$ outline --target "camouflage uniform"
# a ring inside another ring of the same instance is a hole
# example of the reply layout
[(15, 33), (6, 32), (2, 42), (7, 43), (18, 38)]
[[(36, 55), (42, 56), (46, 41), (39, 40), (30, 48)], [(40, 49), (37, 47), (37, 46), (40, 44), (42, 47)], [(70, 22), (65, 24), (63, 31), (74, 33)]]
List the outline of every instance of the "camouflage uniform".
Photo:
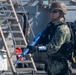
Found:
[(62, 26), (58, 26), (54, 35), (49, 44), (49, 48), (47, 53), (50, 55), (55, 53), (59, 50), (63, 43), (66, 43), (70, 41), (71, 35), (69, 28), (67, 25), (60, 25)]
[[(50, 59), (48, 61), (48, 70), (49, 74), (47, 75), (57, 75), (58, 74), (59, 75), (60, 72), (63, 70), (69, 67), (65, 64), (67, 64), (66, 60), (59, 58), (62, 56), (57, 57), (56, 55), (57, 55), (59, 50), (63, 44), (69, 42), (70, 40), (71, 34), (69, 29), (67, 25), (63, 24), (65, 25), (61, 25), (57, 27), (54, 35), (48, 45), (47, 44), (48, 48), (47, 53)], [(54, 56), (54, 59), (50, 57)], [(63, 62), (64, 60), (65, 62), (66, 63)], [(61, 55), (63, 56), (62, 53)], [(64, 75), (66, 74), (62, 74)], [(65, 72), (66, 72), (67, 71), (65, 71)], [(63, 75), (61, 74), (60, 75)], [(63, 72), (64, 72), (64, 71), (63, 71)]]
[[(58, 73), (63, 72), (63, 74), (64, 75), (65, 75), (64, 72), (67, 72), (68, 66), (67, 62), (66, 57), (64, 59), (64, 55), (67, 54), (67, 51), (65, 46), (65, 50), (62, 46), (64, 46), (64, 43), (66, 45), (66, 43), (70, 42), (71, 34), (70, 30), (68, 26), (69, 25), (65, 25), (67, 24), (63, 22), (58, 22), (58, 24), (56, 25), (53, 23), (49, 23), (48, 26), (50, 26), (48, 30), (46, 32), (40, 39), (38, 42), (38, 44), (45, 45), (47, 46), (47, 52), (49, 60), (48, 61), (48, 70), (49, 74), (47, 75), (58, 75), (56, 74), (61, 75), (63, 75), (61, 74)], [(63, 48), (63, 52), (61, 54), (61, 48)]]

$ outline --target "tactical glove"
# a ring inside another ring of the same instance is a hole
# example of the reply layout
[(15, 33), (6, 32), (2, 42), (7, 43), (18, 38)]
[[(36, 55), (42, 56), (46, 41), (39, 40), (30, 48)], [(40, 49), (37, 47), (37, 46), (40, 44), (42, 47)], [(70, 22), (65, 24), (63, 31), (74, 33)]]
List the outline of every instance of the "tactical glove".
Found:
[(47, 48), (46, 46), (29, 46), (31, 45), (27, 46), (29, 49), (30, 54), (31, 53), (38, 52), (44, 52), (48, 49)]
[(29, 53), (33, 53), (37, 51), (39, 49), (37, 48), (39, 47), (35, 46), (28, 45), (27, 48), (29, 48)]

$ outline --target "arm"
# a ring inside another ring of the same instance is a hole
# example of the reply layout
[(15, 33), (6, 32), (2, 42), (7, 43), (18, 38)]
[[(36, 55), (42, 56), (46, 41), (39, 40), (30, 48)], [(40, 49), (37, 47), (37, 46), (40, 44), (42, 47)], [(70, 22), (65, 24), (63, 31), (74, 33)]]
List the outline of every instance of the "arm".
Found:
[(50, 42), (47, 46), (48, 50), (47, 48), (47, 53), (50, 54), (56, 53), (66, 41), (67, 36), (69, 31), (68, 27), (65, 25), (61, 25), (63, 26), (59, 26), (56, 30), (55, 34)]
[(47, 53), (52, 54), (57, 52), (61, 47), (64, 43), (68, 43), (66, 42), (70, 40), (70, 32), (68, 27), (66, 26), (68, 25), (63, 25), (61, 26), (60, 26), (57, 28), (55, 33), (52, 39), (51, 38), (51, 42), (50, 40), (49, 43), (45, 46), (37, 46), (35, 49), (38, 51), (43, 52), (47, 51)]
[[(26, 54), (30, 52), (35, 52), (35, 50), (32, 49), (31, 51), (31, 48), (30, 47), (36, 46), (38, 43), (39, 40), (41, 39), (44, 34), (46, 34), (46, 32), (47, 32), (48, 28), (51, 26), (50, 25), (44, 29), (42, 32), (40, 33), (34, 38), (34, 40), (24, 49), (24, 51), (22, 52), (21, 56), (18, 58), (19, 59), (14, 62), (14, 65), (16, 65), (20, 59), (21, 58), (26, 55)], [(35, 48), (34, 48), (35, 49)], [(33, 50), (33, 51), (32, 50)]]

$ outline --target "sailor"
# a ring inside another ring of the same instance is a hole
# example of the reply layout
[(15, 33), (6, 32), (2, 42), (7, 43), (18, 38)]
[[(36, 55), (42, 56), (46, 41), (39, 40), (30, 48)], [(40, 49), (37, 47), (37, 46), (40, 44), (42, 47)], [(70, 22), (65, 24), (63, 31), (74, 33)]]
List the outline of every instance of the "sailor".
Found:
[(39, 47), (40, 43), (42, 45), (45, 45), (46, 48), (44, 48), (44, 46), (43, 47), (43, 49), (47, 49), (46, 50), (45, 52), (47, 52), (48, 58), (48, 64), (47, 71), (47, 75), (71, 75), (71, 70), (70, 72), (69, 67), (67, 61), (67, 56), (66, 58), (67, 54), (67, 47), (68, 47), (67, 43), (70, 42), (71, 35), (70, 30), (66, 23), (65, 22), (65, 18), (64, 14), (65, 15), (67, 11), (65, 3), (64, 3), (60, 1), (56, 2), (58, 1), (56, 1), (52, 3), (50, 7), (50, 24), (49, 22), (47, 26), (51, 25), (50, 26), (46, 32), (45, 35), (44, 34), (40, 40), (39, 40), (37, 45), (38, 45), (38, 49), (37, 47), (33, 47), (29, 46), (29, 48), (31, 48), (35, 50), (37, 50), (34, 48), (36, 48), (40, 51), (42, 51), (40, 45)]

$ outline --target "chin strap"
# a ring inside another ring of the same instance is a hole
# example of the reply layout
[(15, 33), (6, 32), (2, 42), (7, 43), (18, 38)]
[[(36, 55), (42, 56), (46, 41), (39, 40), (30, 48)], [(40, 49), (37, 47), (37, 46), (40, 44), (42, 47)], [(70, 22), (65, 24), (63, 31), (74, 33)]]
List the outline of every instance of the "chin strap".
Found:
[(49, 23), (52, 23), (57, 20), (60, 16), (58, 17)]

